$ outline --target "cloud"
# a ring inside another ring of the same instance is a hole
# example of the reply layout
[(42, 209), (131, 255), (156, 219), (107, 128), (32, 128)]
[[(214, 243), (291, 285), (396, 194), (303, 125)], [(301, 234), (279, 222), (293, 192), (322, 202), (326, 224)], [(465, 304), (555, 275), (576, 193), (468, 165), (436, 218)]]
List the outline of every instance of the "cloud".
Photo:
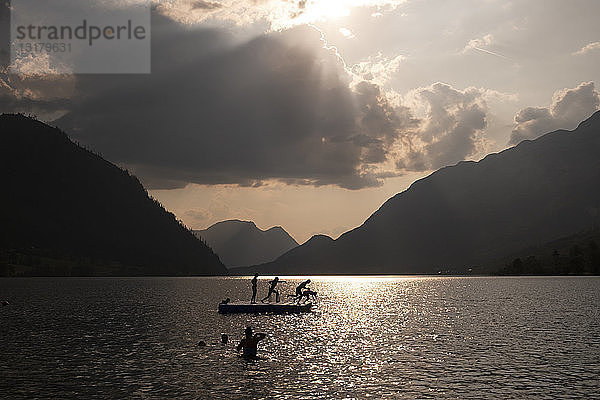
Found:
[(202, 0), (198, 0), (193, 3), (192, 4), (192, 9), (213, 10), (218, 9), (222, 7), (222, 4), (217, 2), (208, 1)]
[(403, 126), (410, 124), (406, 110), (393, 106), (375, 83), (365, 82), (350, 86), (351, 79), (333, 53), (324, 49), (313, 49), (319, 38), (319, 34), (307, 26), (261, 36), (246, 43), (236, 44), (224, 31), (212, 29), (187, 29), (165, 18), (157, 17), (153, 22), (153, 71), (152, 75), (120, 76), (84, 75), (78, 77), (78, 97), (67, 115), (56, 122), (80, 142), (96, 150), (109, 159), (130, 168), (151, 188), (175, 188), (189, 183), (255, 186), (266, 180), (274, 179), (296, 184), (323, 185), (331, 184), (350, 189), (381, 185), (384, 178), (395, 172), (379, 168), (392, 156), (391, 152)]
[(357, 81), (367, 81), (372, 82), (381, 86), (388, 82), (398, 71), (402, 62), (406, 59), (401, 55), (391, 58), (387, 58), (381, 53), (376, 54), (378, 55), (368, 57), (367, 59), (353, 65), (349, 68)]
[(152, 75), (78, 75), (73, 99), (65, 99), (69, 112), (55, 122), (77, 140), (133, 172), (151, 189), (174, 189), (193, 183), (208, 185), (232, 184), (244, 187), (256, 187), (273, 180), (295, 185), (334, 185), (348, 189), (382, 186), (385, 179), (413, 171), (427, 171), (480, 155), (486, 147), (484, 132), (487, 125), (487, 98), (510, 98), (507, 94), (487, 89), (469, 88), (462, 90), (440, 82), (411, 92), (412, 102), (407, 103), (382, 90), (382, 86), (403, 60), (402, 56), (389, 59), (379, 55), (357, 65), (349, 72), (333, 51), (313, 46), (320, 41), (320, 33), (306, 26), (267, 34), (241, 44), (223, 30), (185, 27), (157, 14), (153, 21)]
[(157, 10), (162, 14), (180, 22), (191, 24), (196, 24), (208, 21), (217, 21), (242, 25), (248, 25), (260, 22), (266, 22), (272, 31), (278, 31), (293, 28), (297, 26), (329, 20), (350, 15), (352, 9), (361, 7), (375, 10), (379, 12), (387, 12), (393, 10), (407, 1), (405, 0), (287, 0), (254, 0), (250, 1), (228, 0), (223, 0), (219, 2), (202, 0), (165, 0), (157, 4)]
[(350, 39), (355, 38), (355, 36), (353, 32), (350, 29), (342, 27), (338, 29), (340, 30), (339, 31), (345, 38)]
[(600, 96), (594, 85), (594, 82), (584, 82), (575, 88), (559, 90), (554, 93), (552, 102), (550, 107), (528, 107), (521, 110), (515, 115), (515, 125), (512, 131), (509, 143), (514, 145), (525, 139), (534, 139), (543, 134), (560, 129), (573, 129), (582, 121), (588, 117), (600, 107)]
[(194, 209), (189, 209), (183, 212), (182, 217), (191, 227), (202, 226), (206, 225), (210, 221), (214, 218), (214, 217), (210, 211), (205, 209), (193, 208)]
[(73, 93), (75, 85), (75, 80), (73, 76), (69, 75), (18, 75), (10, 74), (4, 69), (0, 67), (0, 113), (23, 113), (36, 115), (43, 120), (52, 120), (66, 113), (70, 105), (70, 98)]
[(428, 87), (416, 89), (411, 95), (414, 102), (421, 103), (420, 107), (425, 109), (426, 117), (421, 120), (417, 129), (407, 132), (402, 138), (401, 143), (400, 156), (397, 162), (397, 168), (414, 171), (431, 170), (456, 163), (467, 158), (476, 156), (485, 150), (484, 131), (487, 125), (487, 117), (488, 109), (486, 99), (486, 91), (482, 89), (472, 88), (460, 90), (443, 83), (436, 83)]
[(11, 28), (10, 19), (10, 6), (8, 0), (0, 0), (0, 70), (7, 68), (10, 62), (10, 26)]
[(152, 75), (77, 75), (70, 93), (51, 99), (52, 94), (61, 90), (60, 85), (41, 86), (37, 92), (18, 92), (16, 82), (1, 81), (0, 95), (18, 102), (36, 101), (67, 114), (54, 122), (75, 139), (135, 173), (151, 189), (172, 189), (195, 183), (204, 185), (231, 184), (244, 187), (258, 187), (271, 180), (296, 185), (335, 185), (349, 190), (380, 186), (388, 178), (414, 171), (426, 171), (482, 155), (488, 146), (484, 135), (488, 120), (487, 99), (506, 101), (515, 97), (495, 90), (479, 88), (460, 89), (441, 83), (413, 90), (409, 101), (381, 88), (397, 73), (404, 57), (387, 58), (379, 54), (348, 68), (326, 44), (319, 48), (322, 33), (310, 27), (297, 27), (261, 35), (245, 42), (226, 29), (183, 25), (158, 13), (153, 13)]
[(461, 53), (464, 54), (468, 53), (474, 50), (498, 57), (507, 60), (512, 60), (508, 57), (496, 51), (489, 50), (492, 46), (494, 41), (494, 37), (492, 34), (488, 34), (482, 37), (470, 40), (467, 44), (463, 49)]
[(469, 51), (474, 49), (476, 50), (480, 50), (491, 45), (494, 39), (492, 34), (488, 34), (482, 37), (470, 40), (464, 48), (462, 52), (465, 53), (469, 52)]
[(596, 41), (598, 42), (593, 42), (586, 45), (579, 50), (573, 53), (571, 54), (575, 56), (583, 55), (596, 50), (600, 50), (600, 41)]
[[(46, 73), (50, 68), (48, 53), (41, 52), (34, 57), (30, 56), (19, 58), (16, 63), (11, 64), (10, 55), (10, 6), (7, 0), (0, 0), (0, 113), (21, 113), (37, 115), (41, 120), (50, 121), (64, 114), (70, 105), (70, 99), (75, 89), (75, 76), (65, 74), (50, 74)], [(8, 73), (12, 72), (11, 67), (15, 67), (20, 74)]]

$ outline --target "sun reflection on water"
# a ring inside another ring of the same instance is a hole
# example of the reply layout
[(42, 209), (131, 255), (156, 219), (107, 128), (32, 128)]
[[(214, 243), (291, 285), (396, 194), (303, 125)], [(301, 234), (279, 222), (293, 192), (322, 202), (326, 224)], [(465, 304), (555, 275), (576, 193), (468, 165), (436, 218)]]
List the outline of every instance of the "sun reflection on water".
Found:
[[(556, 278), (490, 278), (282, 276), (281, 294), (293, 293), (296, 284), (311, 278), (311, 288), (318, 292), (314, 312), (288, 315), (254, 314), (219, 315), (215, 307), (225, 295), (235, 301), (250, 299), (250, 277), (147, 279), (0, 280), (3, 292), (12, 299), (10, 307), (2, 308), (8, 324), (0, 325), (0, 342), (6, 362), (0, 368), (0, 391), (7, 398), (96, 398), (100, 392), (103, 398), (320, 399), (363, 398), (593, 398), (597, 390), (600, 344), (598, 311), (600, 303), (599, 279)], [(248, 324), (268, 336), (259, 345), (260, 360), (244, 360), (236, 354), (235, 347)], [(258, 294), (264, 297), (270, 277), (262, 276)], [(229, 346), (220, 345), (220, 334), (230, 334)], [(197, 347), (198, 340), (206, 341), (207, 346)]]

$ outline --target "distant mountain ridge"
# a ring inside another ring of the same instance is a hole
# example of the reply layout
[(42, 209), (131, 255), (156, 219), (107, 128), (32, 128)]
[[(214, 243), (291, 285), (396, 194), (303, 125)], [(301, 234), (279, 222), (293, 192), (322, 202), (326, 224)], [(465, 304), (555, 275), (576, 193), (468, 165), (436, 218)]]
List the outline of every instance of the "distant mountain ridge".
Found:
[[(319, 264), (320, 251), (325, 249), (335, 240), (326, 235), (319, 234), (313, 236), (307, 241), (301, 245), (294, 248), (283, 254), (272, 262), (265, 263), (261, 265), (251, 264), (247, 265), (249, 266), (229, 268), (230, 273), (234, 275), (251, 275), (259, 271), (263, 274), (279, 274), (288, 275), (297, 273), (299, 271), (295, 267), (296, 260), (300, 258), (310, 266)], [(309, 268), (306, 272), (312, 269)]]
[(216, 252), (227, 267), (244, 266), (258, 264), (271, 261), (299, 245), (282, 227), (278, 226), (265, 230), (258, 228), (253, 221), (228, 220), (219, 222), (204, 230), (195, 230), (194, 233), (197, 237), (201, 237)]
[(137, 178), (93, 153), (76, 145), (61, 131), (36, 120), (21, 115), (3, 114), (0, 118), (0, 176), (3, 190), (0, 196), (0, 266), (5, 274), (13, 274), (15, 267), (32, 267), (25, 273), (34, 275), (109, 274), (158, 275), (202, 275), (227, 274), (226, 269), (217, 256), (148, 194)]
[(561, 130), (549, 133), (535, 140), (522, 142), (516, 146), (496, 154), (491, 154), (478, 162), (461, 162), (454, 166), (443, 168), (415, 182), (405, 191), (389, 199), (360, 226), (327, 243), (310, 241), (271, 262), (255, 267), (261, 271), (298, 274), (329, 273), (434, 273), (440, 270), (453, 269), (463, 270), (471, 266), (485, 264), (525, 248), (552, 241), (591, 227), (597, 221), (600, 210), (600, 112), (597, 112), (572, 131)]

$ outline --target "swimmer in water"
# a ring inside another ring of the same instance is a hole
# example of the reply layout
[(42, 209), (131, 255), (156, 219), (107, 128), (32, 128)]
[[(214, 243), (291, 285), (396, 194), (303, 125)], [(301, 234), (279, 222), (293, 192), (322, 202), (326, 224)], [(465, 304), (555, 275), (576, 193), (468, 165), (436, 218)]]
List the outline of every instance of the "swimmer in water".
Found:
[(243, 348), (243, 357), (254, 358), (257, 356), (257, 348), (258, 342), (266, 337), (266, 334), (260, 333), (253, 334), (253, 330), (249, 325), (245, 330), (245, 337), (241, 339), (241, 340), (237, 347), (238, 352)]

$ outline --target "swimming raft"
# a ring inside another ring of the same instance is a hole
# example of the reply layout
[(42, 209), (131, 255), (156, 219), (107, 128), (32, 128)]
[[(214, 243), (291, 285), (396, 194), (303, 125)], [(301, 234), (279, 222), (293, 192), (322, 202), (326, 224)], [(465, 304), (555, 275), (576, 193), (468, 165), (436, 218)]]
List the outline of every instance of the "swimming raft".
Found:
[(293, 303), (261, 303), (235, 302), (235, 303), (219, 304), (218, 308), (218, 312), (222, 314), (239, 313), (265, 313), (282, 314), (311, 312), (312, 303), (299, 304)]

